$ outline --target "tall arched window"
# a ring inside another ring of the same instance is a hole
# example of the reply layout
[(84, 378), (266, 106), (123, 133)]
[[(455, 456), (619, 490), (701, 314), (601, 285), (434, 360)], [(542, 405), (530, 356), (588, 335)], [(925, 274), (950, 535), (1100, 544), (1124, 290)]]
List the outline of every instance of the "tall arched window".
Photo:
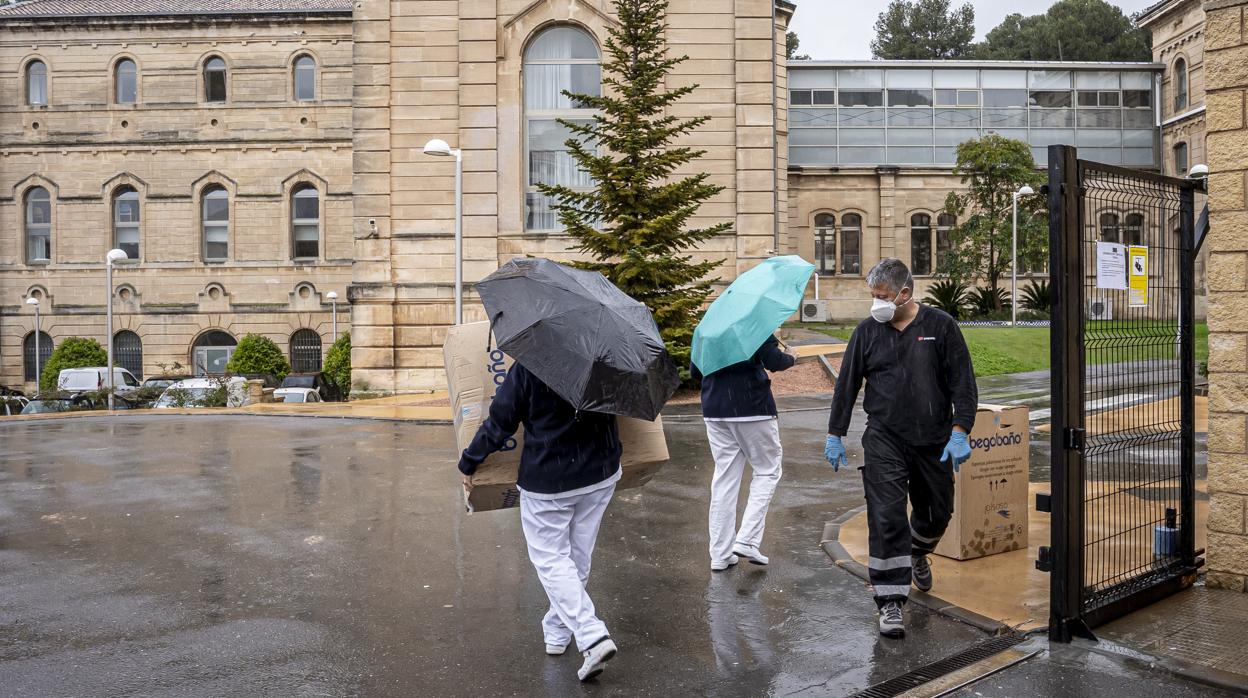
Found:
[(951, 233), (957, 222), (956, 216), (949, 213), (942, 213), (937, 216), (936, 237), (936, 273), (947, 273), (948, 257), (952, 248)]
[(319, 213), (319, 194), (317, 189), (309, 184), (302, 184), (295, 188), (291, 202), (292, 238), (293, 258), (298, 259), (315, 259), (319, 257), (320, 220)]
[(192, 363), (194, 375), (198, 376), (223, 374), (237, 344), (236, 340), (229, 333), (219, 330), (213, 330), (201, 334), (195, 341), (192, 347)]
[(321, 370), (322, 364), (322, 341), (320, 336), (316, 331), (309, 329), (300, 329), (293, 334), (290, 340), (290, 361), (294, 372), (305, 373), (317, 372)]
[(137, 65), (132, 59), (122, 59), (116, 63), (114, 74), (115, 87), (115, 103), (120, 104), (133, 104), (137, 102), (137, 93), (138, 89), (137, 78)]
[(1120, 242), (1120, 232), (1119, 228), (1120, 220), (1118, 214), (1110, 212), (1106, 212), (1099, 215), (1100, 240), (1107, 242), (1111, 242), (1116, 243)]
[(1186, 108), (1188, 101), (1188, 74), (1186, 60), (1180, 57), (1174, 64), (1174, 108), (1176, 112)]
[(828, 213), (822, 213), (815, 216), (814, 222), (815, 228), (815, 255), (817, 259), (820, 274), (836, 274), (836, 242), (835, 215)]
[(316, 62), (312, 57), (305, 55), (296, 59), (293, 70), (293, 88), (294, 96), (297, 101), (311, 101), (316, 99)]
[(207, 261), (223, 261), (229, 258), (230, 209), (228, 192), (222, 186), (212, 186), (205, 190), (202, 199), (203, 258)]
[(222, 58), (214, 56), (208, 59), (204, 64), (203, 70), (204, 88), (204, 101), (209, 102), (225, 102), (227, 98), (227, 71), (225, 62)]
[(26, 92), (27, 104), (31, 106), (44, 106), (49, 103), (48, 84), (48, 73), (46, 64), (38, 59), (27, 64), (26, 69)]
[(45, 366), (54, 348), (51, 336), (46, 332), (40, 331), (38, 337), (38, 361), (36, 361), (36, 336), (33, 331), (28, 333), (23, 341), (23, 374), (25, 382), (33, 382), (39, 380), (38, 370)]
[(51, 261), (51, 222), (52, 210), (50, 193), (43, 187), (34, 187), (27, 191), (25, 199), (25, 222), (26, 262), (31, 263), (46, 263)]
[(138, 334), (129, 330), (121, 330), (114, 335), (114, 355), (117, 365), (128, 370), (136, 377), (141, 379), (143, 374), (142, 341)]
[(859, 275), (861, 271), (861, 256), (862, 220), (860, 215), (855, 213), (847, 213), (842, 216), (841, 234), (840, 238), (841, 246), (841, 273), (848, 275)]
[(524, 55), (523, 77), (526, 135), (526, 230), (556, 230), (559, 226), (553, 200), (537, 190), (537, 184), (562, 185), (577, 189), (590, 189), (593, 185), (588, 174), (580, 170), (564, 144), (572, 135), (568, 129), (558, 123), (558, 119), (583, 122), (591, 120), (595, 112), (584, 104), (564, 96), (563, 91), (594, 96), (601, 95), (600, 62), (598, 48), (592, 36), (578, 27), (563, 25), (542, 30), (527, 48)]
[(1144, 227), (1145, 223), (1143, 214), (1139, 213), (1131, 213), (1126, 216), (1125, 223), (1123, 227), (1125, 242), (1131, 245), (1141, 245), (1145, 244), (1145, 231)]
[(1173, 147), (1173, 158), (1174, 162), (1175, 176), (1183, 176), (1187, 174), (1189, 165), (1188, 144), (1185, 142), (1178, 142)]
[(931, 259), (932, 255), (932, 237), (931, 216), (924, 213), (916, 213), (911, 216), (911, 273), (916, 276), (930, 275), (932, 271)]
[(130, 260), (140, 260), (140, 207), (139, 194), (134, 188), (127, 186), (118, 189), (114, 196), (113, 203), (113, 215), (114, 247), (124, 250)]

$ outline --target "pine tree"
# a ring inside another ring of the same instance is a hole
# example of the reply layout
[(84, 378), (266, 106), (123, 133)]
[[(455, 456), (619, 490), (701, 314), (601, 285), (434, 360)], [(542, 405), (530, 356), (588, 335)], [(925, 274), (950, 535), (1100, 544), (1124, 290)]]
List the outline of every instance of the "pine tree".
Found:
[(592, 191), (542, 185), (540, 190), (554, 199), (561, 224), (576, 242), (574, 249), (591, 257), (582, 267), (600, 272), (627, 294), (651, 309), (667, 348), (684, 373), (687, 369), (694, 325), (715, 280), (706, 278), (722, 261), (696, 261), (689, 252), (702, 243), (730, 230), (733, 224), (725, 222), (699, 228), (687, 226), (701, 205), (724, 189), (708, 182), (707, 172), (678, 178), (676, 171), (702, 157), (705, 151), (673, 146), (674, 141), (707, 123), (709, 116), (684, 119), (667, 114), (670, 107), (696, 90), (697, 84), (664, 89), (666, 75), (689, 57), (670, 58), (665, 41), (667, 0), (615, 0), (620, 25), (608, 31), (602, 96), (564, 92), (565, 96), (597, 112), (592, 122), (559, 121), (575, 136), (566, 143), (572, 157), (596, 185)]

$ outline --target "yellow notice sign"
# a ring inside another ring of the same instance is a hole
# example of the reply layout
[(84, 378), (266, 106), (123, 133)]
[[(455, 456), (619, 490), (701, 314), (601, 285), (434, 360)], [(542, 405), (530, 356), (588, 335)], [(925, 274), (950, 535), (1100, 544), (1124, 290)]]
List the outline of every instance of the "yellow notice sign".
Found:
[(1129, 246), (1129, 307), (1146, 307), (1148, 303), (1149, 260), (1148, 248), (1144, 246), (1134, 246)]

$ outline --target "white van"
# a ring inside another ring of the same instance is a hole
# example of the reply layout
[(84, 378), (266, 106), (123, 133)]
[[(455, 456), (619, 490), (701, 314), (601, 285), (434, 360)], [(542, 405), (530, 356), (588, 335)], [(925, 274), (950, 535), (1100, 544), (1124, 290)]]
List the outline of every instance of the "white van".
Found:
[[(107, 380), (107, 369), (103, 367), (64, 369), (59, 372), (57, 382), (58, 390), (71, 393), (88, 392), (105, 389)], [(114, 367), (113, 383), (117, 394), (126, 394), (132, 392), (140, 387), (140, 383), (135, 376), (126, 369), (118, 367)]]
[(219, 387), (221, 379), (226, 381), (226, 407), (241, 407), (250, 403), (247, 380), (241, 377), (233, 376), (228, 378), (198, 378), (179, 381), (169, 386), (154, 404), (152, 408), (193, 407), (205, 407), (205, 402), (211, 392)]

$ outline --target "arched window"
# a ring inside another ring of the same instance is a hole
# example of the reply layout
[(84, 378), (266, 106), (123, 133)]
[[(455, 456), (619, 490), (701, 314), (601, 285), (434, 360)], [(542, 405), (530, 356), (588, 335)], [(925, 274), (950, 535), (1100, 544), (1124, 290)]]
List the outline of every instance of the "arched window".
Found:
[(293, 334), (290, 340), (290, 358), (293, 371), (303, 373), (320, 372), (322, 365), (322, 341), (320, 336), (316, 331), (309, 329), (300, 329)]
[(1141, 245), (1145, 244), (1144, 216), (1140, 213), (1131, 213), (1126, 216), (1125, 223), (1123, 230), (1126, 243), (1132, 245)]
[(26, 90), (27, 104), (31, 106), (44, 106), (49, 103), (48, 84), (48, 73), (46, 64), (38, 59), (27, 64), (26, 71)]
[(36, 335), (33, 331), (27, 334), (23, 342), (23, 374), (25, 382), (36, 382), (39, 377), (39, 372), (46, 364), (54, 348), (52, 339), (48, 333), (40, 331), (38, 335), (38, 358), (36, 362)]
[(139, 194), (134, 188), (126, 186), (118, 189), (114, 196), (113, 203), (113, 215), (114, 247), (124, 250), (130, 260), (138, 260), (140, 256), (140, 209)]
[(815, 216), (815, 254), (818, 261), (819, 274), (836, 274), (836, 242), (835, 215), (828, 213), (822, 213)]
[(556, 230), (559, 226), (554, 200), (536, 190), (538, 184), (561, 185), (577, 189), (591, 189), (593, 185), (589, 176), (578, 167), (564, 144), (573, 136), (557, 119), (584, 122), (591, 121), (595, 111), (563, 95), (564, 91), (593, 96), (601, 95), (600, 62), (598, 48), (592, 36), (578, 27), (563, 25), (549, 28), (539, 33), (525, 51), (523, 71), (527, 162), (526, 183), (526, 215), (525, 226), (527, 230)]
[(1188, 74), (1186, 61), (1181, 57), (1174, 63), (1174, 108), (1176, 112), (1187, 107), (1188, 101)]
[(310, 184), (302, 184), (295, 188), (291, 202), (292, 238), (293, 258), (298, 259), (315, 259), (319, 257), (320, 220), (319, 215), (319, 191)]
[(225, 62), (222, 58), (214, 56), (208, 59), (204, 64), (203, 72), (204, 86), (204, 102), (225, 102), (227, 98), (227, 71)]
[(127, 58), (116, 62), (114, 79), (115, 83), (115, 103), (120, 104), (133, 104), (137, 102), (138, 85), (137, 80), (137, 67), (134, 61)]
[(237, 344), (236, 340), (229, 333), (218, 330), (214, 330), (202, 334), (196, 339), (192, 347), (192, 363), (195, 376), (223, 374)]
[(931, 216), (924, 213), (916, 213), (911, 216), (911, 273), (916, 276), (930, 275), (932, 271), (932, 237)]
[(230, 217), (229, 194), (222, 186), (212, 186), (205, 190), (202, 199), (203, 256), (206, 261), (223, 261), (228, 259)]
[(50, 193), (43, 187), (34, 187), (27, 191), (25, 199), (25, 222), (26, 262), (31, 263), (47, 263), (51, 261), (51, 220), (52, 210)]
[(1119, 227), (1120, 219), (1118, 214), (1110, 212), (1100, 213), (1099, 219), (1100, 237), (1101, 241), (1119, 243), (1120, 241), (1120, 234)]
[(294, 96), (297, 101), (311, 101), (316, 99), (316, 62), (312, 57), (305, 55), (296, 59), (293, 70), (293, 86)]
[(841, 236), (841, 273), (847, 275), (859, 275), (861, 271), (861, 254), (862, 220), (860, 215), (855, 213), (847, 213), (842, 216)]
[(1187, 142), (1178, 142), (1173, 147), (1173, 153), (1175, 176), (1183, 176), (1187, 174), (1189, 165), (1188, 146)]
[(142, 345), (141, 338), (135, 332), (128, 330), (121, 330), (114, 335), (114, 357), (117, 365), (128, 370), (136, 377), (141, 379), (143, 372)]
[(942, 213), (937, 216), (936, 239), (936, 270), (938, 274), (947, 272), (949, 254), (952, 249), (951, 236), (952, 230), (958, 222), (955, 215), (948, 213)]

